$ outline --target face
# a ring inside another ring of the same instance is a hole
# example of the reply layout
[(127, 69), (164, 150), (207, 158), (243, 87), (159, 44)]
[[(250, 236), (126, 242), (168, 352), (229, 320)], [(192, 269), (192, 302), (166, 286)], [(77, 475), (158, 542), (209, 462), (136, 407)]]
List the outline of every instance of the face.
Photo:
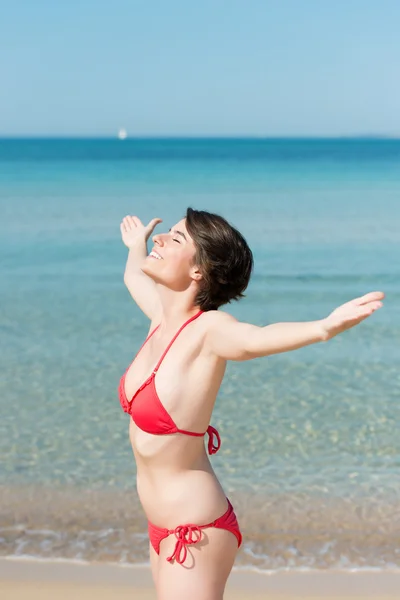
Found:
[(193, 281), (199, 280), (201, 276), (193, 262), (195, 254), (195, 246), (187, 231), (184, 218), (168, 230), (169, 232), (154, 235), (152, 239), (154, 245), (142, 266), (142, 271), (149, 276), (157, 283), (161, 283), (176, 291), (183, 291), (189, 287)]

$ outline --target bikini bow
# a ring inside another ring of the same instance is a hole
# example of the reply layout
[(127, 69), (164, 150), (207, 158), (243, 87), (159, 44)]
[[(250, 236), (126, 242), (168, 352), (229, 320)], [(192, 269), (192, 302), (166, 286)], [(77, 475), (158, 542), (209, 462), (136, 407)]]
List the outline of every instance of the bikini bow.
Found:
[(170, 533), (174, 533), (177, 539), (173, 554), (166, 560), (170, 562), (175, 559), (179, 564), (183, 564), (186, 559), (187, 555), (187, 550), (186, 546), (189, 544), (194, 544), (198, 543), (201, 539), (202, 534), (200, 526), (194, 525), (179, 525)]
[[(221, 440), (218, 432), (215, 428), (210, 425), (207, 429), (207, 432), (209, 436), (208, 445), (208, 451), (210, 455), (215, 454), (220, 448), (221, 444)], [(214, 435), (216, 439), (216, 444), (214, 444)]]

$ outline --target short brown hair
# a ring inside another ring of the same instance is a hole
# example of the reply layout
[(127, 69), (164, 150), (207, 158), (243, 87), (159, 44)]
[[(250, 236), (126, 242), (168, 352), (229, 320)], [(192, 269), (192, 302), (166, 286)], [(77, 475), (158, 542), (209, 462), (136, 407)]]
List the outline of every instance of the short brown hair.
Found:
[(244, 292), (248, 285), (253, 268), (253, 254), (243, 236), (221, 216), (204, 211), (195, 210), (189, 207), (186, 214), (186, 228), (195, 245), (196, 251), (193, 263), (199, 267), (202, 277), (195, 301), (202, 311), (215, 310), (227, 303), (245, 296)]

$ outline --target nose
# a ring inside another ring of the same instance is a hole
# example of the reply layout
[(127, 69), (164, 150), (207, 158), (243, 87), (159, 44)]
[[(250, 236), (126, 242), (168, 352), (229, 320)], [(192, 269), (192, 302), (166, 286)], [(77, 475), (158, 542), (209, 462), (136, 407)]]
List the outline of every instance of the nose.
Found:
[(156, 245), (162, 246), (164, 243), (164, 235), (166, 234), (156, 233), (152, 238), (153, 243), (158, 244)]

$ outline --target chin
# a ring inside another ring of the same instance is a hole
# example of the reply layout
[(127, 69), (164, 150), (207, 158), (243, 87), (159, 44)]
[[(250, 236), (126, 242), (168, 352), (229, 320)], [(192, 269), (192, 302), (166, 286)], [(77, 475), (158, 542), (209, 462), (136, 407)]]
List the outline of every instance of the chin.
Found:
[(141, 271), (150, 278), (157, 284), (160, 284), (174, 291), (183, 291), (187, 289), (188, 283), (187, 278), (181, 277), (175, 272), (172, 273), (165, 271), (156, 264), (157, 260), (149, 258), (151, 259), (145, 259), (141, 266)]
[(146, 257), (140, 267), (140, 268), (143, 273), (151, 277), (152, 277), (153, 273), (153, 271), (151, 263), (151, 259), (147, 258)]
[(143, 262), (140, 268), (143, 273), (149, 277), (154, 281), (157, 283), (160, 283), (160, 274), (156, 272), (159, 271), (154, 263), (158, 262), (155, 259), (149, 258), (147, 257)]

